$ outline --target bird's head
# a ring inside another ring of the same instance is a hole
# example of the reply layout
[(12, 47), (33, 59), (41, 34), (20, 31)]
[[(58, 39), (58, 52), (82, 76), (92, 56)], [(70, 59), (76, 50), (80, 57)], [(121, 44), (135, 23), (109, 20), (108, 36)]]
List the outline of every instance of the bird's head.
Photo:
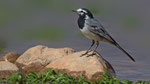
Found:
[(81, 15), (81, 17), (90, 18), (94, 18), (92, 14), (88, 9), (84, 8), (80, 8), (76, 10), (71, 10), (74, 12), (78, 14), (80, 18)]

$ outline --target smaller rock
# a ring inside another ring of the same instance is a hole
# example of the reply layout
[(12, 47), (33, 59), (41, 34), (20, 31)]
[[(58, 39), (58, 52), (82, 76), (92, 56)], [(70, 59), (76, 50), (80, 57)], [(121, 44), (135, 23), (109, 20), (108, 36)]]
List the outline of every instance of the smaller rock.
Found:
[(16, 63), (15, 62), (20, 55), (18, 53), (14, 52), (7, 52), (9, 53), (5, 54), (6, 55), (1, 58), (0, 57), (0, 61), (8, 61), (12, 63)]
[(9, 62), (4, 61), (0, 61), (0, 78), (9, 77), (12, 73), (17, 72), (19, 71), (18, 67), (14, 64)]
[(64, 56), (72, 53), (76, 51), (71, 48), (49, 48), (46, 46), (39, 45), (34, 47), (33, 47), (29, 49), (18, 58), (16, 62), (17, 66), (18, 64), (21, 65), (22, 65), (22, 69), (25, 70), (32, 70), (38, 72), (39, 70), (40, 69), (48, 64), (54, 60), (58, 58), (60, 58)]

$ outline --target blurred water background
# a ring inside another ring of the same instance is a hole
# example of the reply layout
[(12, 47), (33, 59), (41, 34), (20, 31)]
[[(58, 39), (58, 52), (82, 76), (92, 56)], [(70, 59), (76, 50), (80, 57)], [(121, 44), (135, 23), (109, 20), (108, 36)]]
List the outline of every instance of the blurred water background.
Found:
[(122, 47), (126, 50), (135, 58), (136, 62), (134, 63), (123, 53), (118, 49), (110, 44), (101, 42), (99, 48), (97, 49), (105, 59), (109, 61), (112, 65), (116, 71), (119, 78), (123, 80), (127, 79), (135, 81), (140, 80), (149, 80), (150, 78), (150, 37), (150, 9), (149, 0), (90, 0), (33, 0), (0, 0), (0, 46), (1, 56), (10, 51), (15, 51), (21, 54), (27, 49), (36, 45), (46, 45), (49, 47), (56, 48), (69, 47), (73, 48), (77, 51), (84, 50), (88, 48), (91, 42), (88, 38), (83, 37), (78, 28), (77, 21), (78, 16), (70, 11), (73, 9), (82, 8), (82, 7), (90, 9), (94, 14), (97, 19), (100, 20), (106, 29)]

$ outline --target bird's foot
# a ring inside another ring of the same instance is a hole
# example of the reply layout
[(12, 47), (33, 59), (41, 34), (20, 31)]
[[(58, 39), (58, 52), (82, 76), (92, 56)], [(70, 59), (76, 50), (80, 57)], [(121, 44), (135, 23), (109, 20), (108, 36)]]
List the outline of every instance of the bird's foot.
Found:
[(93, 50), (92, 54), (89, 54), (85, 57), (90, 57), (91, 56), (96, 55), (96, 54)]
[(82, 53), (80, 57), (87, 55), (88, 53), (92, 51), (93, 50), (88, 50), (90, 51), (86, 51), (83, 55)]
[(80, 57), (84, 56), (88, 54), (88, 52), (85, 52), (83, 55), (82, 53)]
[(79, 57), (81, 57), (86, 55), (86, 57), (89, 57), (97, 54), (96, 53), (94, 50), (91, 54), (87, 54), (93, 50), (91, 50), (86, 52)]

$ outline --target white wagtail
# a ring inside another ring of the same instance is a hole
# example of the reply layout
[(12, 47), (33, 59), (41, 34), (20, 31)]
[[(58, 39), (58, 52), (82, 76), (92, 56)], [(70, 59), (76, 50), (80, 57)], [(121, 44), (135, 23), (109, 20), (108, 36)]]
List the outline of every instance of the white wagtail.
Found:
[(96, 40), (96, 46), (94, 50), (93, 51), (93, 55), (96, 50), (99, 44), (99, 41), (107, 42), (116, 46), (117, 47), (128, 56), (131, 60), (135, 62), (134, 58), (130, 55), (122, 48), (120, 46), (110, 35), (99, 22), (95, 19), (94, 18), (93, 14), (87, 9), (85, 8), (80, 8), (76, 10), (71, 10), (74, 12), (78, 14), (79, 16), (78, 21), (78, 25), (80, 29), (83, 34), (83, 35), (92, 40), (92, 43), (88, 50), (81, 56), (88, 54), (91, 50), (91, 48), (94, 44)]

